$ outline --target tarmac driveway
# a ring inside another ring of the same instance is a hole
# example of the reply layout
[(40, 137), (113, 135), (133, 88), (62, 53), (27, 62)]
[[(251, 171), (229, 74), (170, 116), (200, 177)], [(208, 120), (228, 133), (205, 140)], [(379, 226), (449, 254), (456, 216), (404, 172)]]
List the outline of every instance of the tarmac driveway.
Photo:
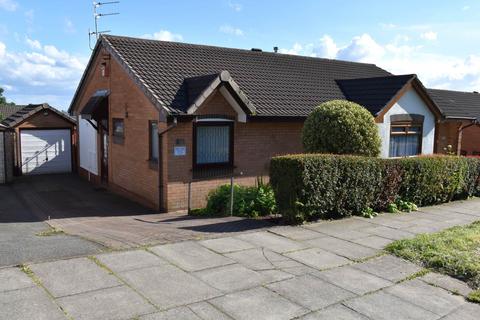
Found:
[(103, 246), (83, 239), (79, 237), (66, 235), (38, 236), (37, 234), (44, 232), (50, 228), (48, 224), (43, 222), (43, 218), (36, 215), (33, 211), (14, 190), (11, 186), (0, 186), (0, 267), (16, 265), (28, 262), (36, 262), (69, 257), (98, 253), (103, 249)]
[[(49, 242), (62, 247), (68, 246), (69, 241), (62, 241), (68, 238), (79, 254), (88, 254), (101, 247), (107, 247), (113, 249), (121, 249), (186, 240), (218, 237), (271, 226), (270, 222), (232, 217), (207, 219), (190, 217), (185, 214), (161, 214), (93, 185), (73, 174), (59, 175), (25, 176), (17, 179), (12, 186), (3, 187), (0, 205), (0, 212), (5, 212), (0, 219), (0, 230), (9, 230), (0, 236), (4, 244), (0, 250), (8, 252), (7, 256), (20, 256), (0, 263), (0, 265), (29, 261), (29, 249), (37, 253), (37, 246), (41, 247), (40, 256), (45, 256), (41, 252), (45, 251), (43, 243)], [(42, 237), (41, 245), (35, 234), (47, 228), (46, 224), (40, 221), (46, 221), (49, 225), (59, 229), (74, 237), (63, 237), (61, 242), (58, 237)], [(22, 243), (15, 241), (16, 237), (20, 238)], [(55, 254), (60, 254), (59, 250), (54, 250)], [(28, 239), (32, 243), (25, 243)], [(76, 255), (76, 251), (70, 255)]]

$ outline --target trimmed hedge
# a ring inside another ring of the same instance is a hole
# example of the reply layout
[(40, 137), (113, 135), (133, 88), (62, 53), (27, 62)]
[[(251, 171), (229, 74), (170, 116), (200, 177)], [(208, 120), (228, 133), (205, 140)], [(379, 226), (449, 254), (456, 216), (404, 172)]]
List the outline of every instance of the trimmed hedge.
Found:
[(480, 159), (446, 156), (435, 156), (397, 159), (384, 159), (369, 157), (316, 154), (305, 154), (275, 157), (271, 159), (270, 174), (270, 183), (273, 188), (279, 212), (288, 222), (297, 223), (322, 218), (337, 218), (361, 214), (367, 210), (383, 211), (387, 209), (388, 205), (398, 200), (407, 201), (422, 206), (431, 205), (480, 195)]

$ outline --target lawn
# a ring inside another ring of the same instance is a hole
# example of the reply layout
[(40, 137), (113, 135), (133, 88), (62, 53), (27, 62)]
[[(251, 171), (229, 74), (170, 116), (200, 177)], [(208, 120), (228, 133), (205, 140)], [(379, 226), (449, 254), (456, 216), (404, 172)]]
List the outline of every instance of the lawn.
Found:
[(400, 240), (392, 243), (385, 249), (393, 254), (421, 265), (425, 267), (451, 276), (466, 282), (469, 286), (477, 291), (473, 293), (468, 297), (472, 300), (480, 300), (480, 220), (469, 225), (460, 227), (455, 227), (433, 234), (421, 234), (412, 239)]

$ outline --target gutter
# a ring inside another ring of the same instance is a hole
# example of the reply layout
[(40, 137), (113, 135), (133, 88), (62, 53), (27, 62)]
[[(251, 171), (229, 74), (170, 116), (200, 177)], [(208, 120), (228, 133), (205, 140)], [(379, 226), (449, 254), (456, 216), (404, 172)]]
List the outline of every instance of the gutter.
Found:
[[(166, 208), (162, 205), (165, 199), (164, 194), (164, 189), (163, 182), (164, 178), (163, 169), (163, 162), (164, 158), (163, 151), (163, 135), (169, 131), (177, 126), (177, 119), (175, 116), (173, 119), (173, 123), (163, 130), (158, 132), (158, 148), (159, 152), (158, 161), (158, 184), (159, 188), (158, 192), (159, 210), (160, 212), (164, 212)], [(161, 121), (161, 115), (159, 115), (159, 124)]]

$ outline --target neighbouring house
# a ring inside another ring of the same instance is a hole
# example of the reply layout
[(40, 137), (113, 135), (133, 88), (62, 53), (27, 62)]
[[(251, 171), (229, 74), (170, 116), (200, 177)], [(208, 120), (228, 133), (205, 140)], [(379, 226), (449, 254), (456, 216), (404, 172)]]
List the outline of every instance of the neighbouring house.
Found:
[(480, 156), (480, 94), (477, 92), (465, 92), (446, 90), (428, 89), (430, 95), (441, 109), (444, 119), (438, 126), (438, 137), (437, 148), (440, 153), (447, 148), (452, 145), (452, 151), (460, 155), (469, 155)]
[(277, 155), (302, 152), (301, 133), (304, 121), (313, 108), (323, 102), (335, 99), (346, 99), (362, 104), (373, 114), (381, 132), (383, 157), (395, 157), (431, 154), (436, 151), (437, 125), (446, 119), (441, 110), (415, 75), (394, 75), (372, 64), (368, 64), (264, 52), (257, 49), (245, 50), (141, 39), (107, 35), (99, 39), (69, 108), (70, 114), (78, 118), (78, 162), (80, 175), (130, 198), (163, 211), (169, 211), (202, 206), (209, 191), (220, 184), (227, 183), (233, 174), (239, 184), (254, 184), (257, 177), (268, 175), (269, 158)]
[(11, 105), (0, 105), (0, 112), (3, 120), (1, 122), (2, 126), (12, 132), (12, 141), (7, 148), (9, 153), (13, 155), (12, 159), (15, 175), (63, 173), (70, 172), (76, 167), (75, 158), (75, 139), (76, 121), (67, 114), (60, 111), (46, 104), (30, 104), (25, 106)]

